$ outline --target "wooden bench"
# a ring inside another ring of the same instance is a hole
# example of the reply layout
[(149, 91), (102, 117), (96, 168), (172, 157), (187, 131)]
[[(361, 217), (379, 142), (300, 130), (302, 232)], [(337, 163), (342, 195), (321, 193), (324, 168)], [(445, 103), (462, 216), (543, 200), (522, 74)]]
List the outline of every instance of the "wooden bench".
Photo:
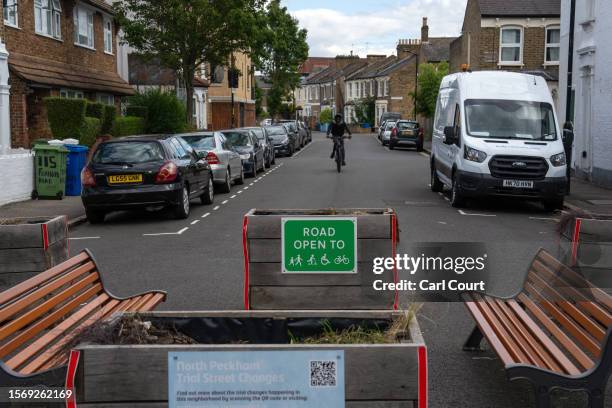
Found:
[(5, 291), (0, 294), (0, 360), (2, 360), (0, 374), (0, 383), (21, 384), (23, 379), (36, 374), (43, 374), (56, 379), (62, 377), (68, 357), (65, 347), (80, 331), (96, 322), (109, 317), (116, 313), (150, 311), (166, 299), (166, 292), (153, 291), (126, 298), (120, 298), (113, 295), (106, 290), (101, 274), (91, 253), (86, 250), (78, 255)]
[(477, 324), (463, 349), (470, 351), (479, 350), (483, 335), (504, 364), (509, 380), (527, 379), (535, 386), (537, 407), (550, 407), (550, 392), (555, 389), (580, 390), (589, 393), (590, 407), (604, 408), (605, 388), (612, 369), (612, 297), (586, 280), (581, 276), (562, 264), (544, 250), (540, 250), (532, 262), (522, 289), (517, 295), (509, 298), (500, 298), (478, 293), (467, 293), (463, 295), (467, 307)]

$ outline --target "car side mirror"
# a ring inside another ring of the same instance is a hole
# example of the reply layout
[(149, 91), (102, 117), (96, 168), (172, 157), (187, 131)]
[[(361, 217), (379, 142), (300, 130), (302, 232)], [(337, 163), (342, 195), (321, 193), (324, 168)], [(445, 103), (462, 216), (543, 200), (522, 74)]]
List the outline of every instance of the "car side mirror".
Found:
[(456, 133), (456, 128), (453, 126), (446, 126), (444, 129), (444, 138), (443, 143), (449, 145), (455, 144), (457, 136)]

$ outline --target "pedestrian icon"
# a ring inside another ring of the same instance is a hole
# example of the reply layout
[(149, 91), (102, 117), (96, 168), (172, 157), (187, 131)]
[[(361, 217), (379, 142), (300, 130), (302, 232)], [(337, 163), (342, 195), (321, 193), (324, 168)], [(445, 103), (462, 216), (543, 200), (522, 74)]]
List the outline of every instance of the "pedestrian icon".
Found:
[(290, 266), (301, 266), (302, 264), (302, 259), (300, 255), (299, 254), (295, 257), (291, 257), (290, 262), (289, 261)]

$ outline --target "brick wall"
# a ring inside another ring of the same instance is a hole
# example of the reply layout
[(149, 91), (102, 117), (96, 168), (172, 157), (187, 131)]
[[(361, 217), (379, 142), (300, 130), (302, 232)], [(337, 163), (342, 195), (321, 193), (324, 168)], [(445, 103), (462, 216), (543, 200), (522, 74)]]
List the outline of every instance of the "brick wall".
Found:
[(29, 147), (27, 116), (27, 84), (15, 75), (10, 75), (9, 79), (10, 91), (10, 105), (11, 133), (12, 145), (16, 147)]
[(481, 17), (477, 0), (469, 0), (466, 6), (466, 10), (462, 30), (462, 35), (455, 41), (451, 45), (449, 67), (451, 72), (459, 72), (462, 64), (469, 64), (472, 70), (476, 70), (480, 69), (480, 49)]
[[(395, 71), (389, 75), (389, 80), (390, 94), (388, 108), (388, 112), (397, 112), (401, 114), (404, 119), (414, 119), (414, 104), (412, 96), (410, 94), (414, 92), (415, 86), (416, 65), (414, 63), (410, 63)], [(403, 98), (401, 99), (392, 99), (397, 98)]]

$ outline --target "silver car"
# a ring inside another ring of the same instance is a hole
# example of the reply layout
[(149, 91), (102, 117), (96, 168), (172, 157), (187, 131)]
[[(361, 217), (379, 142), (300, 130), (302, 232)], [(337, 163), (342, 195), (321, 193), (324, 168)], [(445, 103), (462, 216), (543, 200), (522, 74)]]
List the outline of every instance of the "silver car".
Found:
[(389, 144), (392, 129), (395, 127), (396, 122), (392, 121), (387, 121), (384, 126), (381, 136), (381, 141), (384, 147), (385, 146)]
[(218, 187), (220, 192), (225, 193), (230, 192), (232, 181), (236, 184), (244, 184), (244, 173), (242, 160), (238, 152), (236, 152), (231, 144), (221, 132), (199, 132), (187, 134), (179, 135), (199, 153), (205, 156), (213, 172), (213, 181)]

